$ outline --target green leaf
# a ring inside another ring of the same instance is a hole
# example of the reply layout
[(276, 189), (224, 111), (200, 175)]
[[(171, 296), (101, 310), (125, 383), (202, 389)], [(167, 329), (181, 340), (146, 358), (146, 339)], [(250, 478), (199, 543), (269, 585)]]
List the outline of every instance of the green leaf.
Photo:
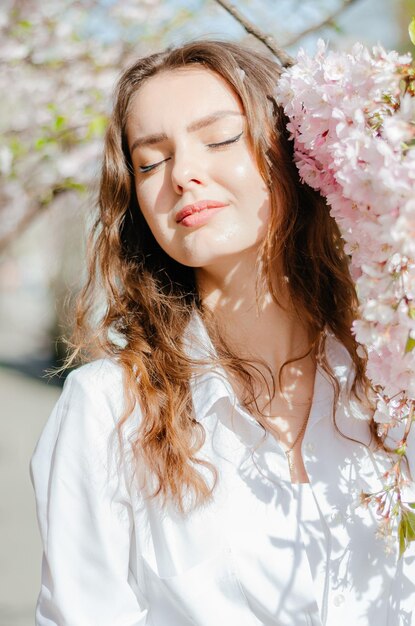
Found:
[(26, 150), (23, 144), (20, 140), (16, 138), (12, 138), (9, 143), (9, 147), (14, 157), (17, 158), (25, 154)]
[(415, 540), (415, 513), (411, 511), (405, 512), (406, 522), (407, 538), (410, 542)]
[(410, 318), (415, 320), (415, 306), (409, 306), (408, 314)]
[(92, 119), (88, 126), (87, 135), (88, 138), (95, 137), (101, 137), (104, 133), (107, 126), (108, 120), (106, 116), (102, 115), (98, 115)]
[(48, 137), (39, 137), (35, 142), (35, 148), (37, 151), (41, 151), (44, 147), (52, 143), (54, 143), (54, 140)]
[(410, 336), (408, 336), (407, 342), (405, 348), (405, 353), (409, 353), (410, 352), (415, 348), (415, 339), (414, 339)]
[(411, 41), (415, 46), (415, 16), (414, 16), (411, 21), (408, 28), (409, 36)]
[(22, 29), (26, 30), (30, 30), (31, 29), (33, 25), (32, 22), (31, 22), (27, 20), (21, 20), (18, 22), (18, 26)]
[(406, 547), (405, 542), (405, 523), (403, 519), (402, 519), (399, 524), (398, 528), (399, 546), (399, 558), (401, 558), (404, 552)]
[(411, 502), (413, 503), (408, 503), (408, 506), (413, 509), (415, 509), (415, 502)]
[(64, 125), (65, 125), (66, 119), (65, 117), (61, 115), (57, 115), (55, 119), (54, 124), (55, 130), (61, 130)]
[(61, 188), (70, 189), (72, 189), (81, 192), (85, 192), (87, 187), (83, 184), (76, 181), (72, 179), (67, 179), (61, 183)]
[[(398, 527), (399, 545), (399, 559), (403, 554), (411, 541), (415, 541), (415, 512), (406, 510), (404, 510)], [(412, 507), (415, 503), (411, 503), (410, 505), (412, 509)]]
[(401, 456), (405, 455), (406, 451), (406, 445), (404, 444), (395, 450), (395, 453)]

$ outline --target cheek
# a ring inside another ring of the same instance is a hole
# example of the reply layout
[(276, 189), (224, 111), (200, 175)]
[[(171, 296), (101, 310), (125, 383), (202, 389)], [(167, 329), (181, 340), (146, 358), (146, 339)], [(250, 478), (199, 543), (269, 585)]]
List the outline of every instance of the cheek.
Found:
[(268, 190), (266, 184), (262, 178), (254, 160), (247, 148), (244, 147), (230, 165), (230, 167), (226, 170), (232, 177), (232, 179), (237, 186), (246, 193), (248, 191), (250, 196), (260, 196), (264, 197), (268, 194)]
[(153, 213), (154, 203), (154, 193), (152, 193), (151, 186), (147, 185), (137, 184), (135, 190), (136, 188), (136, 195), (138, 203), (142, 212), (146, 218), (148, 214)]
[(249, 156), (245, 156), (245, 158), (238, 161), (233, 170), (233, 174), (234, 188), (237, 189), (237, 195), (243, 206), (247, 207), (252, 218), (252, 221), (258, 223), (258, 221), (266, 223), (268, 222), (270, 210), (270, 196), (268, 187), (256, 166)]
[(163, 222), (167, 223), (168, 211), (166, 210), (164, 214), (160, 212), (160, 208), (157, 207), (160, 203), (160, 189), (151, 185), (151, 181), (149, 181), (144, 185), (136, 186), (136, 196), (142, 214), (154, 235), (163, 230)]

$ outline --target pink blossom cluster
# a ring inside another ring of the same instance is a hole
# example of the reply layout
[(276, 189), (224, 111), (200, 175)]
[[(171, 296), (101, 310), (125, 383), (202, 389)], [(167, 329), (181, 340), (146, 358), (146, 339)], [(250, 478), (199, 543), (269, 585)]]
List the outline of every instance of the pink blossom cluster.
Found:
[(388, 52), (378, 45), (370, 51), (358, 42), (349, 53), (329, 51), (324, 41), (319, 40), (316, 54), (312, 58), (301, 49), (294, 65), (283, 72), (276, 88), (276, 97), (289, 119), (288, 128), (294, 143), (295, 160), (302, 180), (325, 197), (345, 241), (345, 251), (350, 257), (350, 267), (360, 302), (359, 319), (354, 321), (352, 330), (358, 342), (368, 350), (367, 374), (379, 392), (375, 420), (382, 424), (395, 422), (411, 413), (410, 408), (415, 401), (415, 104), (414, 89), (415, 71), (410, 54), (400, 56), (396, 51)]

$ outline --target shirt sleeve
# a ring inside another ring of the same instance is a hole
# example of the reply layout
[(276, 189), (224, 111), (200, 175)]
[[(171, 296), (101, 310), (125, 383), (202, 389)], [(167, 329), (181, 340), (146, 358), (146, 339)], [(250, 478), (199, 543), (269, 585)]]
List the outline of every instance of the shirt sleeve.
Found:
[(43, 548), (41, 575), (41, 586), (36, 609), (36, 626), (142, 626), (146, 624), (147, 608), (140, 607), (137, 596), (128, 581), (130, 545), (134, 517), (128, 495), (119, 474), (111, 474), (108, 442), (115, 426), (112, 409), (96, 380), (85, 375), (86, 365), (68, 376), (61, 395), (42, 432), (30, 461), (30, 476), (35, 493), (37, 515)]

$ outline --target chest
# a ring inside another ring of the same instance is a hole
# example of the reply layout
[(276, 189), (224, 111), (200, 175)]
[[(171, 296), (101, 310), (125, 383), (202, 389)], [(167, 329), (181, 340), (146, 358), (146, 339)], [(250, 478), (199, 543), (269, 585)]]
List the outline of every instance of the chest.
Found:
[[(387, 621), (389, 603), (396, 602), (399, 585), (413, 586), (407, 574), (398, 568), (396, 554), (386, 554), (376, 535), (376, 520), (372, 511), (355, 507), (361, 489), (377, 488), (377, 469), (362, 446), (350, 446), (350, 442), (334, 435), (327, 415), (314, 419), (306, 432), (302, 446), (304, 462), (319, 509), (318, 516), (308, 520), (307, 536), (301, 533), (298, 513), (285, 457), (274, 437), (262, 438), (262, 431), (254, 419), (234, 415), (223, 407), (204, 421), (207, 437), (202, 456), (219, 469), (219, 482), (211, 504), (183, 517), (168, 509), (163, 513), (148, 503), (136, 526), (137, 573), (158, 611), (170, 611), (169, 625), (201, 624), (211, 626), (222, 621), (250, 626), (276, 623), (287, 626), (355, 623), (367, 626), (373, 623), (390, 626), (396, 622)], [(377, 607), (370, 620), (360, 621), (368, 606)], [(202, 469), (205, 478), (209, 481), (210, 473)]]
[[(257, 394), (257, 404), (268, 417), (264, 417), (260, 412), (251, 412), (259, 422), (277, 441), (286, 455), (292, 482), (297, 483), (309, 482), (302, 456), (301, 445), (308, 420), (312, 403), (315, 381), (315, 366), (311, 364), (300, 371), (294, 368), (294, 372), (290, 372), (285, 382), (283, 391), (278, 391), (272, 399), (263, 389)], [(242, 391), (234, 380), (234, 386), (237, 390), (237, 396), (241, 405)]]

